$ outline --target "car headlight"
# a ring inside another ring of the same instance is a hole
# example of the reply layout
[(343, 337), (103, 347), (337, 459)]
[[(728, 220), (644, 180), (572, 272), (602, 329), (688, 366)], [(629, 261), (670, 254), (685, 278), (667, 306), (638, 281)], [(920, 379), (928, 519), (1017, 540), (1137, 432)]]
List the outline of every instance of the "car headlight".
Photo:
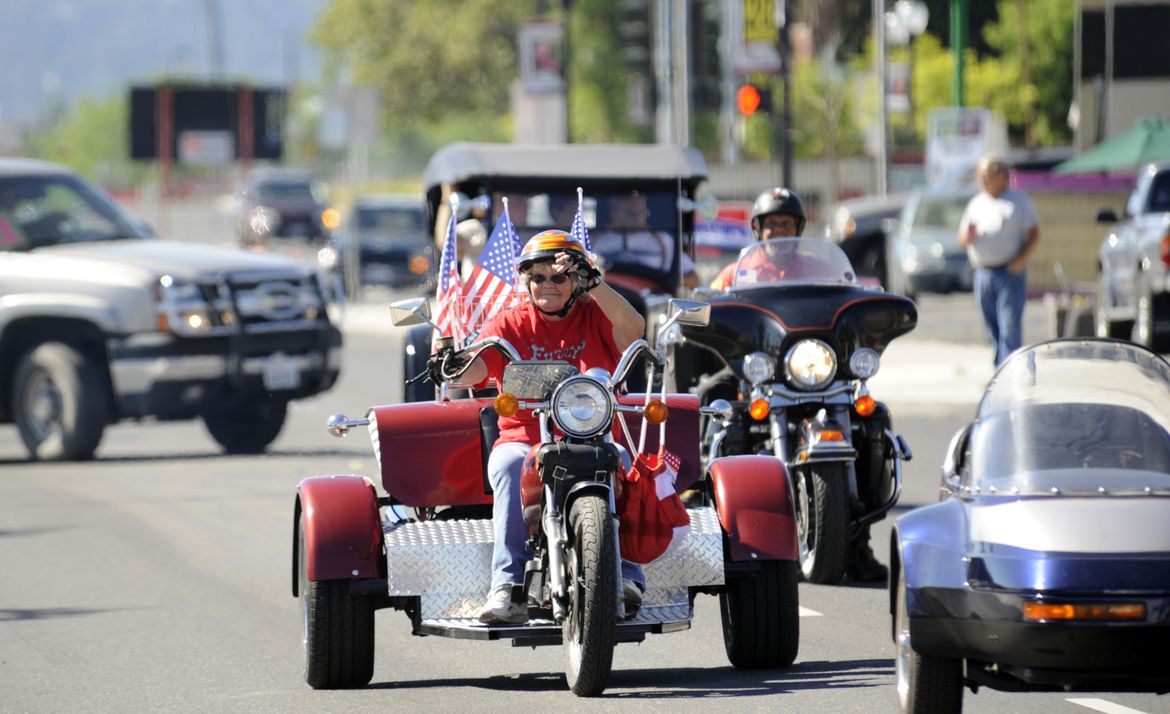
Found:
[(560, 430), (567, 435), (579, 438), (587, 438), (595, 436), (607, 430), (612, 422), (613, 408), (612, 398), (606, 388), (593, 378), (584, 376), (567, 379), (559, 385), (552, 396), (551, 407), (553, 421)]
[(743, 370), (746, 377), (754, 386), (771, 380), (775, 372), (775, 360), (768, 354), (761, 352), (752, 352), (745, 357), (743, 363)]
[(785, 359), (786, 377), (797, 388), (810, 391), (822, 388), (831, 382), (836, 373), (837, 363), (835, 353), (823, 341), (812, 339), (798, 341), (787, 353)]
[(876, 374), (880, 365), (880, 357), (875, 350), (868, 348), (861, 348), (854, 352), (850, 358), (850, 369), (854, 376), (863, 379), (867, 379)]
[(198, 284), (178, 281), (165, 274), (159, 281), (156, 293), (156, 308), (157, 324), (160, 330), (169, 331), (185, 336), (196, 336), (210, 333), (216, 328), (232, 324), (234, 320), (234, 312), (228, 306), (220, 306), (208, 289)]

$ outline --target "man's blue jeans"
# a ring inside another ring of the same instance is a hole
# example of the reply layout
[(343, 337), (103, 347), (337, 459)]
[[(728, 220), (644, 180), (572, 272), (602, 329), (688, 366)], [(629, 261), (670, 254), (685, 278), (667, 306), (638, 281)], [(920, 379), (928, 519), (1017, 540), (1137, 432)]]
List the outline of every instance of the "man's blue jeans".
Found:
[(992, 269), (976, 268), (974, 278), (974, 293), (982, 314), (989, 338), (995, 349), (995, 362), (996, 367), (1022, 345), (1022, 320), (1026, 297), (1026, 269), (1018, 273), (1012, 273), (1007, 266)]
[[(488, 463), (488, 477), (494, 493), (493, 512), (493, 527), (494, 537), (492, 563), (491, 589), (504, 584), (523, 584), (525, 563), (533, 556), (527, 548), (528, 531), (522, 515), (520, 484), (523, 461), (531, 446), (524, 443), (512, 442), (493, 447)], [(623, 560), (621, 566), (623, 577), (632, 579), (644, 589), (645, 581), (641, 566)], [(623, 467), (629, 470), (631, 461), (627, 451), (619, 446)]]

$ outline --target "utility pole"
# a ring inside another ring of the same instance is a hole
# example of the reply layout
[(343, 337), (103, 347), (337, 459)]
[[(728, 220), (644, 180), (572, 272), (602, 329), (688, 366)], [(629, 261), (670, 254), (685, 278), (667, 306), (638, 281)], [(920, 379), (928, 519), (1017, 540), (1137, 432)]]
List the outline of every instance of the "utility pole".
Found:
[(964, 59), (967, 31), (967, 24), (968, 4), (967, 0), (950, 0), (950, 41), (954, 63), (954, 71), (952, 85), (952, 104), (957, 107), (963, 107), (965, 103), (964, 88)]
[(205, 5), (208, 39), (210, 73), (212, 80), (217, 82), (222, 80), (224, 76), (222, 38), (218, 0), (206, 0)]
[(783, 158), (782, 169), (783, 186), (789, 187), (793, 185), (792, 135), (791, 124), (791, 52), (788, 16), (788, 0), (779, 0), (777, 21), (781, 62), (782, 89), (783, 93), (781, 119), (782, 140), (781, 145)]
[(886, 75), (885, 4), (884, 0), (872, 0), (872, 12), (877, 52), (878, 118), (876, 194), (883, 196), (887, 195), (888, 149), (887, 86)]

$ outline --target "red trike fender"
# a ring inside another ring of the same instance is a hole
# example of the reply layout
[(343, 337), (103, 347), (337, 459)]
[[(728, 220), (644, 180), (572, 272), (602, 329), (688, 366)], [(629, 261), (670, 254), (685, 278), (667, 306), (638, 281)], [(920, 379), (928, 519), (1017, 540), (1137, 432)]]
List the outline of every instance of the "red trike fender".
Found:
[(307, 477), (298, 485), (293, 528), (293, 594), (297, 596), (300, 515), (304, 514), (305, 531), (304, 536), (307, 575), (308, 581), (360, 578), (386, 578), (385, 561), (382, 557), (382, 531), (374, 486), (367, 478), (353, 475)]
[(796, 560), (798, 556), (795, 515), (790, 495), (787, 470), (779, 460), (768, 456), (744, 455), (718, 458), (711, 463), (709, 471), (712, 481), (719, 521), (728, 538), (730, 560), (735, 561), (772, 560)]

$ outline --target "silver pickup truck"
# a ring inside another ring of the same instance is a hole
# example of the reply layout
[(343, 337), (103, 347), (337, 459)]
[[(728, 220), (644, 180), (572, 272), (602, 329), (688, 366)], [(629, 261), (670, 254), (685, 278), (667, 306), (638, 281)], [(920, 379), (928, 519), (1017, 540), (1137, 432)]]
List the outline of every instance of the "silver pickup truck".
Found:
[(0, 159), (0, 423), (15, 423), (32, 459), (77, 460), (92, 458), (107, 425), (124, 419), (203, 420), (211, 436), (229, 453), (260, 453), (280, 434), (289, 401), (328, 390), (339, 376), (341, 333), (330, 320), (321, 281), (312, 268), (289, 259), (217, 246), (156, 240), (143, 225), (126, 214), (101, 191), (61, 166), (27, 159)]
[(1161, 353), (1170, 352), (1170, 161), (1147, 165), (1139, 174), (1120, 221), (1111, 209), (1103, 209), (1097, 213), (1097, 222), (1111, 226), (1100, 247), (1098, 292), (1095, 308), (1095, 331), (1098, 336), (1130, 339)]

